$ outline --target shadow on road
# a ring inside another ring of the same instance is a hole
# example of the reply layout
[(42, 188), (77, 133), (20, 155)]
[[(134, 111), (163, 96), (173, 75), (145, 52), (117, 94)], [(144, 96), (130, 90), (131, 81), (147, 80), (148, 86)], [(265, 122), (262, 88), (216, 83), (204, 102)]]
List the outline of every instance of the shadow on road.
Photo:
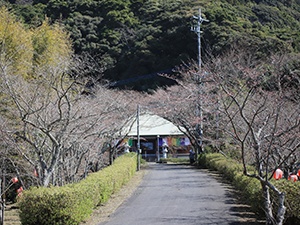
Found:
[[(241, 219), (237, 222), (233, 222), (229, 225), (264, 225), (266, 222), (253, 212), (251, 210), (250, 206), (240, 198), (239, 199), (240, 193), (236, 190), (235, 190), (233, 186), (220, 174), (215, 171), (210, 170), (201, 168), (200, 169), (190, 165), (186, 164), (165, 164), (165, 163), (160, 166), (156, 166), (150, 167), (155, 170), (165, 170), (163, 171), (170, 170), (178, 170), (178, 174), (182, 169), (182, 171), (188, 169), (194, 170), (198, 170), (207, 174), (211, 177), (215, 179), (225, 190), (226, 199), (225, 204), (230, 205), (230, 210), (231, 214), (236, 216)], [(202, 183), (197, 182), (197, 186), (207, 186), (210, 184), (206, 184), (204, 180)], [(176, 179), (176, 177), (168, 177), (168, 179)], [(211, 198), (208, 195), (207, 198)], [(190, 185), (193, 186), (192, 182)], [(210, 199), (205, 199), (208, 200)]]
[(241, 194), (240, 192), (234, 189), (230, 182), (226, 180), (223, 176), (215, 171), (213, 171), (206, 169), (200, 169), (205, 171), (211, 175), (215, 179), (227, 190), (226, 194), (228, 197), (228, 204), (233, 204), (233, 205), (230, 210), (236, 215), (240, 217), (245, 220), (244, 222), (234, 223), (231, 225), (238, 225), (236, 224), (247, 225), (261, 225), (265, 224), (265, 221), (252, 211), (250, 206), (245, 201), (240, 198)]

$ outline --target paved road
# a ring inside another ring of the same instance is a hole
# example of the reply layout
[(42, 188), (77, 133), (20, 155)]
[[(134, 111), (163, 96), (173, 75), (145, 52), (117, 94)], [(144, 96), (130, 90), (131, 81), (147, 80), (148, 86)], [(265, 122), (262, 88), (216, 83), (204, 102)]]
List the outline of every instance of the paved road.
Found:
[(98, 224), (99, 225), (196, 225), (224, 225), (257, 224), (255, 223), (242, 222), (242, 215), (239, 211), (232, 193), (227, 185), (221, 183), (213, 176), (203, 170), (198, 170), (190, 166), (182, 165), (158, 164), (150, 164), (149, 173), (145, 176), (143, 181), (131, 197), (121, 205), (111, 217), (109, 221)]

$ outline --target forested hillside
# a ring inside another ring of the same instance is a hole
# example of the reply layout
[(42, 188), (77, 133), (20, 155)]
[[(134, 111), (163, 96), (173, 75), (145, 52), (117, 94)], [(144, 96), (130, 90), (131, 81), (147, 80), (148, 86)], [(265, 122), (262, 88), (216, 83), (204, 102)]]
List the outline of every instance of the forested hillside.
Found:
[[(271, 52), (300, 52), (300, 0), (279, 0), (275, 1), (269, 0), (232, 0), (214, 1), (200, 0), (196, 1), (184, 0), (70, 0), (63, 1), (59, 0), (42, 0), (12, 0), (10, 1), (0, 1), (0, 5), (6, 5), (21, 19), (32, 28), (41, 25), (41, 21), (48, 17), (52, 23), (64, 24), (66, 29), (70, 32), (76, 54), (87, 54), (93, 57), (98, 65), (104, 69), (104, 77), (112, 81), (149, 74), (160, 71), (171, 69), (183, 63), (187, 63), (197, 59), (197, 36), (189, 29), (194, 22), (192, 16), (197, 14), (200, 7), (204, 16), (210, 22), (202, 24), (202, 45), (203, 55), (219, 55), (234, 45), (242, 51), (251, 51), (259, 58), (268, 57)], [(135, 85), (141, 89), (152, 88), (159, 83), (151, 82), (152, 86), (148, 85), (141, 87), (142, 83), (136, 82), (128, 85)], [(90, 76), (99, 80), (102, 76), (96, 72)]]

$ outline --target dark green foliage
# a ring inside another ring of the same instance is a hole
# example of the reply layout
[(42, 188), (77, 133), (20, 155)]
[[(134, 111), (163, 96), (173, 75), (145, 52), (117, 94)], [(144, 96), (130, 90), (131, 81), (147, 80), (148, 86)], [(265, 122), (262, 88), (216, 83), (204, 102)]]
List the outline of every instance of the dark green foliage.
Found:
[[(207, 31), (204, 34), (205, 39), (207, 39), (214, 53), (221, 53), (234, 43), (238, 43), (236, 44), (245, 51), (250, 49), (259, 57), (266, 57), (272, 53), (281, 51), (282, 52), (291, 51), (290, 44), (296, 45), (297, 41), (295, 41), (299, 33), (297, 30), (300, 24), (298, 19), (299, 17), (298, 12), (282, 5), (264, 4), (239, 4), (239, 5), (224, 3), (216, 3), (206, 12), (207, 18), (211, 21), (208, 25)], [(296, 51), (295, 47), (292, 51)]]
[[(286, 180), (282, 179), (283, 180), (276, 181), (276, 185), (280, 190), (284, 190), (285, 194), (286, 194), (285, 198), (285, 203), (288, 207), (291, 210), (287, 210), (287, 218), (290, 217), (297, 217), (299, 222), (300, 220), (300, 215), (299, 217), (300, 207), (300, 202), (296, 200), (299, 199), (300, 187), (299, 181), (297, 182), (290, 182), (292, 181), (287, 182)], [(274, 193), (272, 193), (273, 195), (274, 197)]]
[[(275, 52), (299, 52), (300, 48), (300, 2), (296, 0), (230, 0), (208, 1), (199, 0), (195, 1), (186, 0), (182, 1), (176, 0), (159, 1), (131, 0), (103, 0), (99, 1), (91, 0), (62, 0), (40, 1), (36, 0), (32, 2), (28, 1), (22, 5), (19, 1), (11, 2), (13, 10), (30, 25), (39, 25), (45, 14), (54, 22), (63, 23), (70, 32), (74, 43), (75, 53), (87, 53), (93, 56), (99, 65), (105, 68), (104, 77), (113, 80), (120, 80), (172, 68), (184, 63), (190, 62), (191, 59), (197, 60), (197, 36), (189, 29), (193, 23), (192, 16), (198, 14), (198, 7), (202, 8), (203, 16), (211, 22), (202, 24), (202, 45), (203, 53), (217, 55), (221, 54), (233, 45), (237, 45), (242, 51), (251, 51), (259, 58), (263, 59)], [(156, 86), (147, 80), (136, 86)], [(97, 78), (99, 74), (92, 74)], [(157, 82), (160, 86), (162, 82)]]

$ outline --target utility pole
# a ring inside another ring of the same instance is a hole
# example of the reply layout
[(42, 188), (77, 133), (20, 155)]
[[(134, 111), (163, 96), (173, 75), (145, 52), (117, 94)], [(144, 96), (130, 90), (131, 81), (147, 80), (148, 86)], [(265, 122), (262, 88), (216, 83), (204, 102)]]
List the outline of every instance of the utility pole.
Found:
[(141, 170), (140, 169), (140, 152), (141, 154), (140, 149), (140, 140), (139, 127), (139, 123), (140, 107), (138, 103), (137, 108), (137, 119), (136, 117), (137, 121), (137, 171)]
[(157, 160), (158, 164), (160, 161), (160, 157), (159, 144), (159, 137), (161, 136), (157, 135)]
[(195, 25), (191, 27), (191, 31), (196, 33), (198, 38), (198, 71), (196, 81), (197, 79), (198, 89), (198, 100), (196, 114), (196, 118), (199, 118), (200, 121), (198, 121), (196, 127), (196, 131), (199, 136), (199, 148), (196, 152), (196, 158), (203, 150), (203, 123), (202, 96), (202, 73), (201, 69), (202, 65), (201, 52), (201, 32), (202, 34), (201, 28), (201, 24), (204, 22), (210, 22), (202, 17), (201, 13), (201, 9), (199, 7), (199, 15), (197, 16), (193, 16), (193, 19), (197, 21)]

